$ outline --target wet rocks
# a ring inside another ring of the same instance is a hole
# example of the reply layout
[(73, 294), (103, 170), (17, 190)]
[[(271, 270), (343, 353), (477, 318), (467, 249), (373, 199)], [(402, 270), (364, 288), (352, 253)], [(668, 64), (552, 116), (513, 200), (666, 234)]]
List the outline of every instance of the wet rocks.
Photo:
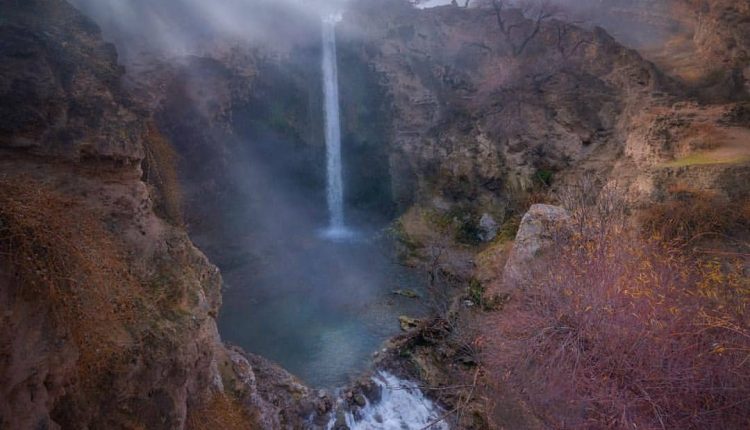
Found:
[(417, 299), (421, 296), (418, 293), (413, 290), (409, 289), (398, 289), (391, 292), (395, 295), (396, 295), (412, 299)]
[(350, 430), (350, 429), (346, 422), (346, 414), (344, 410), (339, 410), (336, 414), (336, 418), (333, 425), (333, 430)]
[(415, 319), (407, 316), (399, 316), (399, 322), (400, 326), (403, 331), (409, 331), (417, 328), (421, 322), (419, 319)]

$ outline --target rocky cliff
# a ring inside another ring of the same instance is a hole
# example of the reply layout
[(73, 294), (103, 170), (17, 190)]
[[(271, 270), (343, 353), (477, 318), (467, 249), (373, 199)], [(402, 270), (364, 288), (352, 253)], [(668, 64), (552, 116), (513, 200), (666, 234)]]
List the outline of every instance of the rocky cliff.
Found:
[(362, 2), (345, 20), (355, 34), (366, 34), (351, 43), (361, 43), (361, 51), (381, 76), (383, 84), (393, 101), (393, 114), (391, 167), (397, 194), (407, 201), (427, 201), (436, 197), (450, 201), (473, 201), (501, 212), (508, 205), (507, 196), (517, 190), (530, 189), (534, 180), (595, 160), (614, 162), (620, 155), (625, 138), (624, 125), (632, 114), (650, 105), (669, 104), (668, 91), (672, 84), (653, 65), (643, 60), (636, 52), (623, 47), (602, 30), (588, 31), (561, 21), (534, 22), (523, 17), (518, 10), (466, 9), (448, 6), (424, 10), (412, 9), (398, 1), (383, 7)]
[[(734, 177), (747, 178), (747, 125), (727, 118), (746, 108), (735, 102), (745, 81), (720, 86), (733, 95), (724, 97), (718, 92), (711, 93), (711, 102), (694, 97), (694, 88), (678, 77), (666, 73), (602, 29), (570, 24), (555, 13), (523, 16), (520, 10), (479, 6), (472, 8), (449, 6), (420, 10), (397, 2), (359, 2), (345, 17), (342, 33), (351, 35), (346, 42), (355, 47), (377, 76), (392, 103), (390, 165), (395, 199), (407, 206), (414, 202), (438, 208), (470, 204), (479, 216), (483, 211), (502, 218), (513, 206), (512, 197), (590, 172), (606, 181), (619, 181), (636, 201), (652, 201), (672, 183), (696, 179), (705, 188), (733, 189)], [(683, 5), (686, 15), (694, 13), (706, 22), (712, 16), (710, 35), (729, 33), (720, 43), (704, 43), (696, 26), (695, 41), (706, 55), (724, 55), (722, 70), (740, 70), (747, 66), (740, 41), (747, 32), (733, 23), (745, 16), (740, 8), (712, 3), (702, 13)], [(634, 18), (665, 31), (676, 31), (667, 20), (654, 19), (660, 9), (624, 1), (630, 9), (608, 7), (610, 19), (629, 10)]]
[[(147, 105), (121, 84), (124, 70), (117, 62), (116, 48), (103, 42), (98, 27), (63, 0), (38, 0), (26, 2), (3, 2), (0, 23), (0, 99), (0, 262), (0, 428), (137, 428), (159, 429), (204, 428), (211, 423), (227, 428), (279, 428), (300, 421), (297, 406), (308, 390), (275, 366), (223, 347), (214, 322), (221, 303), (221, 277), (217, 268), (194, 246), (177, 220), (157, 215), (154, 196), (165, 192), (164, 183), (153, 178), (168, 173), (170, 160), (153, 152), (163, 148)], [(272, 392), (258, 390), (255, 368), (276, 382), (267, 386), (283, 387)]]

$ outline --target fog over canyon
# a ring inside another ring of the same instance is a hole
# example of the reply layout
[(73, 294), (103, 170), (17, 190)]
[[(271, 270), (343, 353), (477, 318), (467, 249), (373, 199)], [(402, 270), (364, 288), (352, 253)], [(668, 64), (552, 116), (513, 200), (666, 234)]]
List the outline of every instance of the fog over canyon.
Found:
[(0, 429), (634, 429), (742, 429), (750, 422), (750, 2), (730, 0), (2, 0), (0, 12)]

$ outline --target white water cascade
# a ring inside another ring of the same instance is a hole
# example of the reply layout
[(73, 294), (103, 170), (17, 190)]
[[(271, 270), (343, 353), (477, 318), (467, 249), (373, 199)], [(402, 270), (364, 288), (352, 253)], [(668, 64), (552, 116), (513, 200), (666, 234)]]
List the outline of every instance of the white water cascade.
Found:
[[(350, 412), (345, 415), (346, 425), (352, 430), (391, 430), (395, 429), (414, 430), (420, 430), (428, 427), (432, 430), (449, 430), (449, 426), (445, 421), (440, 419), (444, 411), (428, 399), (424, 395), (417, 385), (413, 382), (402, 380), (387, 372), (382, 371), (374, 376), (373, 380), (381, 389), (380, 401), (372, 403), (367, 401), (365, 407), (355, 414)], [(329, 430), (334, 428), (335, 418), (328, 425)]]
[(340, 15), (331, 14), (323, 19), (323, 26), (322, 42), (323, 46), (322, 65), (325, 119), (325, 134), (327, 154), (327, 199), (329, 214), (329, 225), (324, 235), (333, 239), (340, 239), (348, 237), (350, 233), (345, 225), (344, 214), (344, 188), (342, 170), (340, 114), (335, 27), (341, 19)]

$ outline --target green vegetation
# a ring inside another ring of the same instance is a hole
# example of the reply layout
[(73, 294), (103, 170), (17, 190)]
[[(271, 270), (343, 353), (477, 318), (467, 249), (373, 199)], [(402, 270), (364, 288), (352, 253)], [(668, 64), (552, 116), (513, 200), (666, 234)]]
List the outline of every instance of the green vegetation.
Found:
[(445, 212), (440, 212), (433, 210), (426, 211), (426, 219), (442, 233), (450, 235), (457, 243), (468, 245), (477, 245), (481, 242), (479, 236), (480, 230), (479, 225), (480, 217), (474, 208), (469, 205), (454, 205), (451, 209)]
[(402, 220), (398, 220), (392, 224), (388, 231), (388, 233), (396, 242), (402, 246), (401, 258), (405, 260), (411, 258), (417, 258), (419, 251), (425, 246), (421, 242), (409, 235)]
[(475, 277), (469, 280), (467, 292), (469, 300), (476, 304), (484, 311), (494, 311), (499, 310), (510, 300), (510, 296), (506, 294), (504, 295), (493, 295), (491, 297), (487, 295), (485, 286), (478, 280)]
[(534, 180), (541, 185), (545, 187), (551, 186), (554, 178), (554, 172), (550, 170), (546, 169), (539, 169), (534, 175)]
[(522, 216), (520, 215), (515, 215), (508, 217), (503, 223), (499, 229), (497, 236), (494, 243), (501, 243), (508, 242), (514, 240), (517, 234), (521, 222)]

